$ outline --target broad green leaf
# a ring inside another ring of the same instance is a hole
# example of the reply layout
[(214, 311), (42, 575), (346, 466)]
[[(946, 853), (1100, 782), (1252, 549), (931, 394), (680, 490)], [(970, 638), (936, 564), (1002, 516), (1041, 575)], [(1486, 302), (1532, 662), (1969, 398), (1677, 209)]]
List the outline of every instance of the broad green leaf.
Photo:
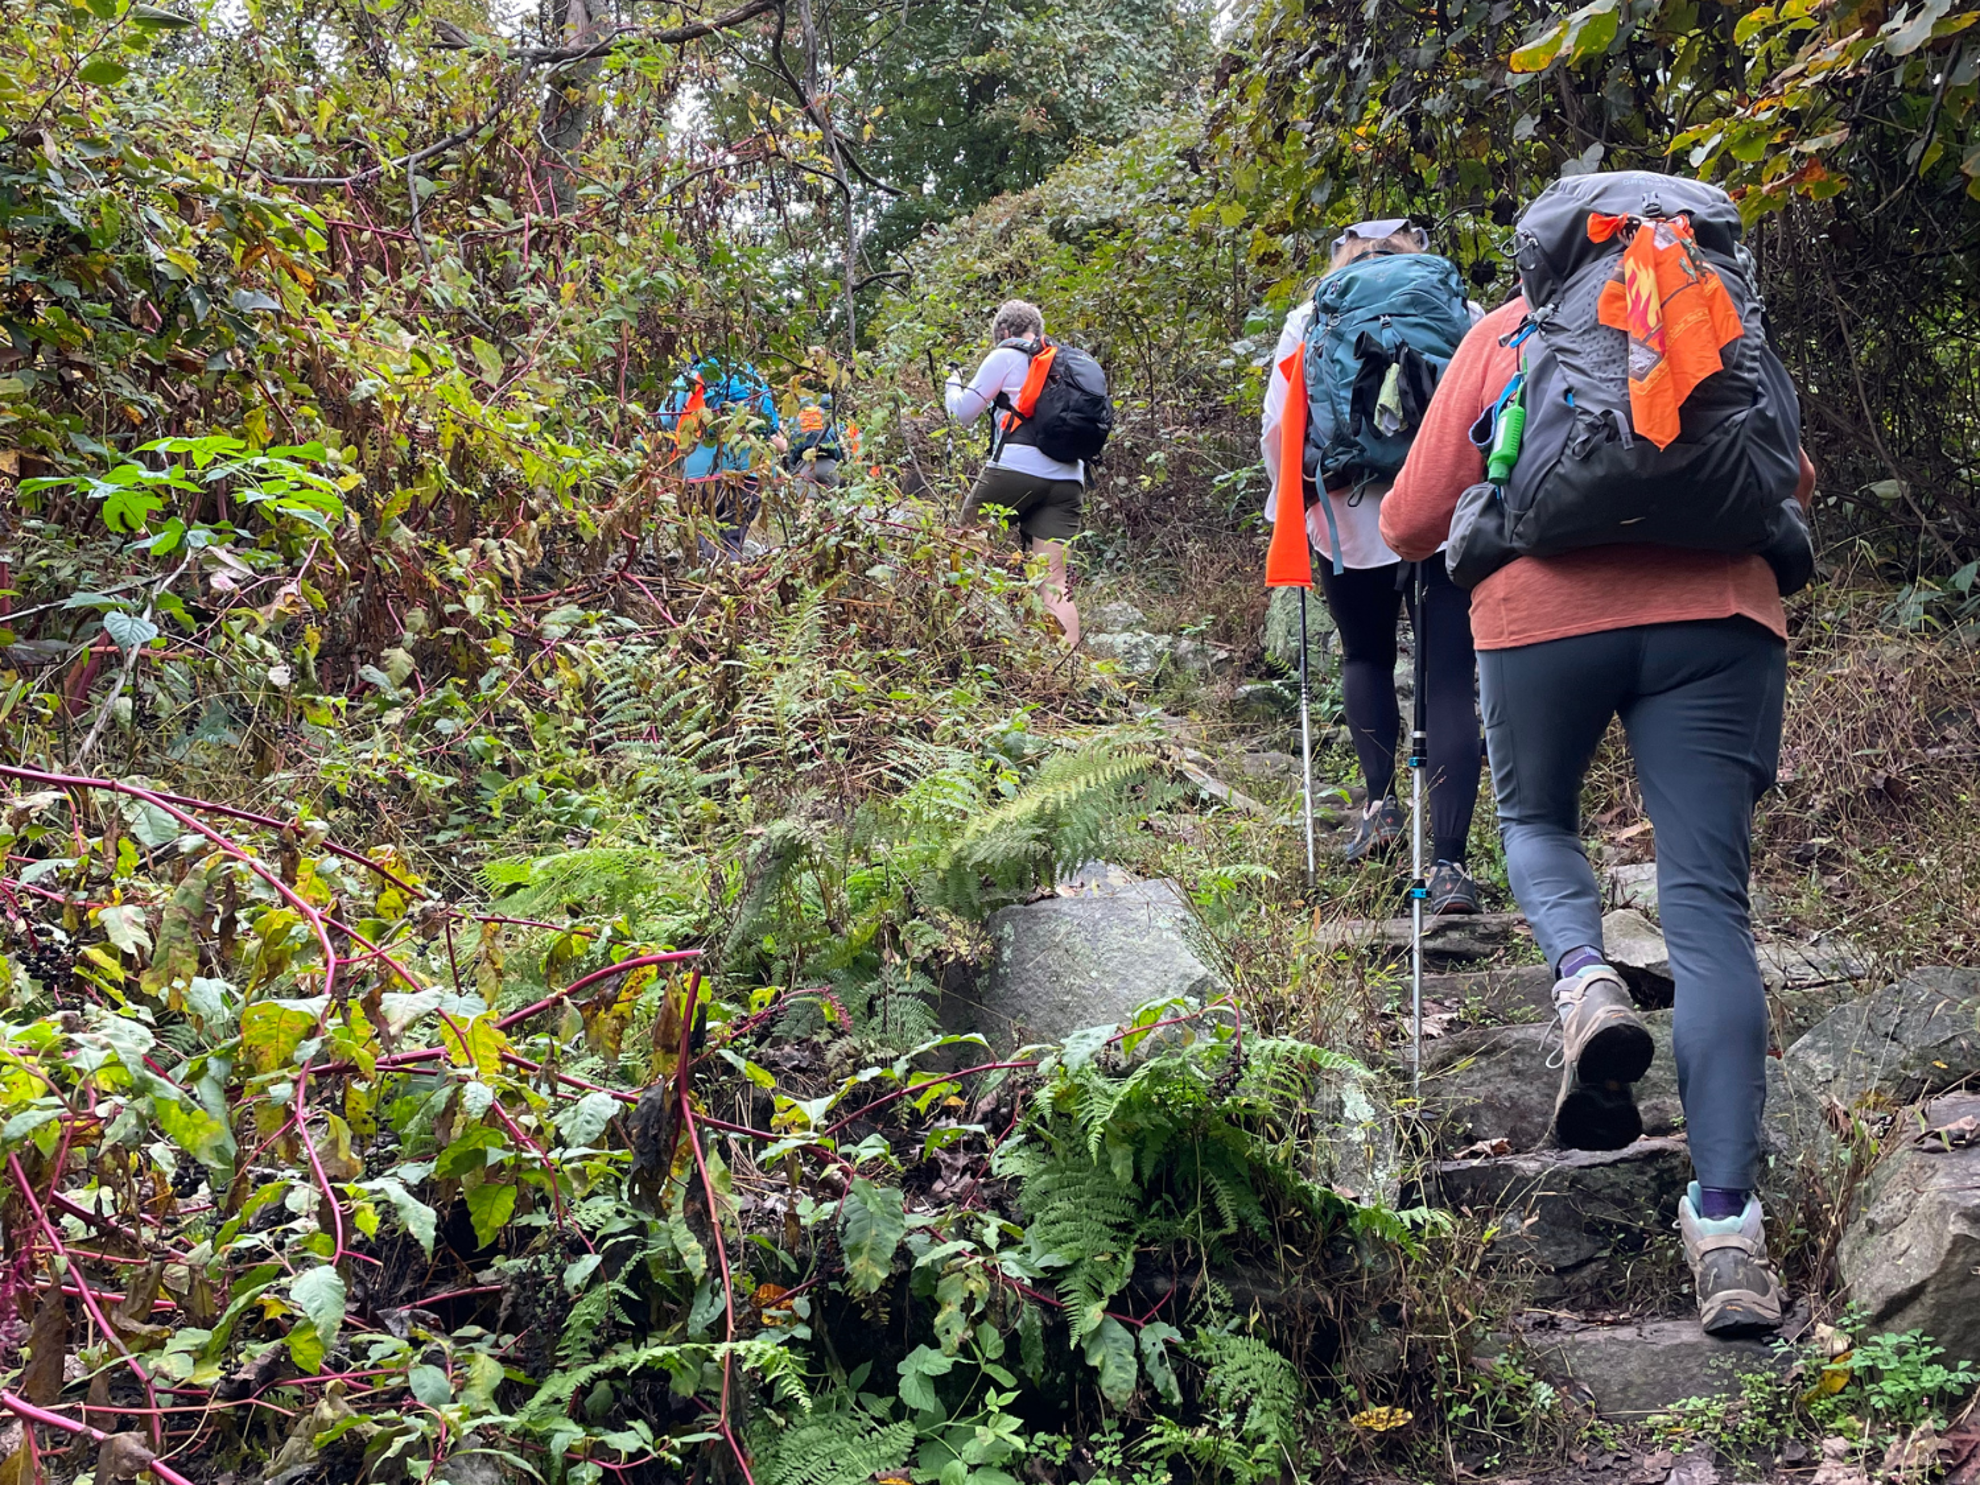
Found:
[(466, 1203), (477, 1241), (482, 1246), (489, 1246), (514, 1214), (517, 1201), (517, 1189), (514, 1185), (484, 1182), (466, 1193)]
[(1886, 52), (1895, 57), (1908, 56), (1930, 40), (1935, 26), (1950, 8), (1950, 0), (1924, 0), (1917, 14), (1901, 24), (1895, 22), (1886, 27), (1884, 45)]
[(320, 1370), (327, 1350), (313, 1323), (305, 1318), (291, 1326), (285, 1338), (292, 1360), (300, 1371), (313, 1375)]
[(307, 1270), (297, 1277), (290, 1289), (290, 1298), (312, 1324), (325, 1349), (334, 1344), (343, 1322), (347, 1297), (345, 1283), (334, 1267), (325, 1264)]
[(229, 1126), (195, 1101), (175, 1097), (161, 1079), (154, 1087), (152, 1102), (154, 1118), (167, 1138), (210, 1169), (230, 1173), (237, 1153), (236, 1143)]
[(939, 1404), (931, 1379), (948, 1373), (955, 1364), (955, 1358), (929, 1346), (920, 1345), (898, 1363), (897, 1370), (900, 1379), (899, 1394), (903, 1402), (917, 1411), (935, 1411)]
[(143, 846), (150, 850), (157, 850), (173, 844), (184, 831), (184, 827), (167, 811), (147, 801), (126, 799), (123, 803), (124, 818), (132, 833)]
[(897, 1187), (881, 1187), (863, 1177), (855, 1177), (847, 1193), (842, 1221), (842, 1241), (850, 1286), (856, 1294), (873, 1294), (888, 1280), (895, 1252), (906, 1230), (903, 1192)]
[(1174, 1406), (1180, 1406), (1183, 1398), (1167, 1352), (1168, 1343), (1181, 1340), (1181, 1333), (1174, 1327), (1164, 1322), (1154, 1321), (1143, 1326), (1137, 1339), (1142, 1366), (1150, 1383), (1162, 1399)]
[(128, 650), (140, 648), (159, 636), (160, 631), (157, 625), (144, 616), (114, 609), (104, 614), (102, 624), (106, 633), (121, 649)]
[(596, 1147), (607, 1126), (619, 1107), (618, 1102), (608, 1092), (592, 1091), (560, 1113), (554, 1122), (566, 1146), (589, 1148)]
[(451, 1404), (454, 1398), (452, 1385), (445, 1371), (433, 1365), (423, 1363), (412, 1366), (407, 1372), (407, 1385), (414, 1398), (429, 1407), (440, 1408)]
[(128, 905), (114, 905), (102, 908), (98, 914), (98, 922), (112, 943), (121, 951), (134, 956), (151, 950), (151, 939), (145, 928), (142, 909)]
[(164, 911), (158, 932), (151, 964), (142, 975), (140, 983), (145, 992), (179, 1004), (184, 991), (198, 972), (200, 957), (199, 928), (206, 914), (207, 876), (205, 870), (190, 870), (175, 890)]
[(499, 385), (504, 375), (505, 363), (500, 351), (490, 343), (479, 337), (470, 337), (470, 348), (479, 367), (483, 379), (492, 386)]
[(502, 1363), (489, 1353), (477, 1351), (468, 1357), (465, 1364), (466, 1380), (460, 1391), (460, 1400), (472, 1416), (494, 1411), (496, 1392), (504, 1378), (505, 1372)]
[(91, 60), (78, 69), (77, 76), (83, 81), (100, 86), (114, 86), (128, 76), (129, 68), (107, 57), (100, 57)]
[(133, 7), (128, 17), (132, 25), (140, 29), (175, 30), (193, 28), (196, 24), (195, 20), (146, 4), (140, 4)]
[(413, 1236), (428, 1257), (432, 1256), (437, 1224), (437, 1215), (433, 1208), (414, 1197), (396, 1177), (385, 1177), (366, 1184), (366, 1189), (376, 1192), (390, 1202), (407, 1232)]
[(1567, 37), (1569, 22), (1554, 22), (1542, 36), (1513, 51), (1509, 60), (1509, 70), (1515, 74), (1541, 72), (1554, 61)]
[(241, 1015), (241, 1041), (256, 1072), (268, 1073), (289, 1066), (299, 1045), (315, 1031), (325, 1002), (318, 998), (311, 1001), (262, 1000), (250, 1005)]
[(1098, 1382), (1103, 1396), (1115, 1406), (1124, 1406), (1132, 1399), (1138, 1379), (1134, 1340), (1124, 1324), (1107, 1316), (1083, 1343), (1084, 1358), (1099, 1372)]

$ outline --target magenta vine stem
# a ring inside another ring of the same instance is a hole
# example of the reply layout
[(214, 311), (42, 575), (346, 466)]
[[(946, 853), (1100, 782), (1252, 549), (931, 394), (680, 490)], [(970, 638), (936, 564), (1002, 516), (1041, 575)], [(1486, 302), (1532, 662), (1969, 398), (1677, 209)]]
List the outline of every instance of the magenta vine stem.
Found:
[[(21, 1166), (17, 1155), (11, 1152), (7, 1156), (8, 1170), (27, 1203), (42, 1233), (56, 1254), (68, 1263), (76, 1279), (81, 1299), (90, 1315), (102, 1332), (106, 1341), (116, 1349), (143, 1387), (148, 1405), (155, 1411), (159, 1405), (150, 1374), (127, 1347), (100, 1307), (93, 1292), (74, 1263)], [(163, 1449), (162, 1428), (156, 1415), (147, 1419), (153, 1449)]]
[(756, 1485), (747, 1455), (730, 1427), (733, 1357), (736, 1328), (733, 1278), (721, 1225), (720, 1207), (698, 1135), (691, 1091), (692, 1039), (702, 979), (699, 969), (692, 973), (683, 998), (682, 1026), (675, 1073), (676, 1100), (683, 1134), (688, 1141), (705, 1198), (722, 1276), (725, 1314), (725, 1342), (718, 1428), (729, 1446), (747, 1485)]
[[(279, 831), (295, 831), (304, 821), (287, 822), (232, 806), (163, 791), (150, 791), (151, 797), (156, 800), (212, 813)], [(386, 867), (357, 851), (325, 841), (322, 848), (342, 858), (364, 867), (422, 901), (428, 895)], [(64, 786), (100, 788), (125, 792), (116, 780), (85, 778), (67, 778)], [(59, 776), (9, 766), (0, 768), (0, 773), (41, 781), (54, 782)]]
[[(98, 1443), (103, 1442), (110, 1436), (89, 1425), (42, 1408), (5, 1389), (0, 1389), (0, 1404), (27, 1423), (42, 1425), (89, 1438)], [(145, 1467), (166, 1485), (192, 1485), (190, 1479), (154, 1457)], [(162, 1444), (162, 1439), (155, 1438), (154, 1442)]]
[[(64, 788), (99, 789), (132, 797), (153, 805), (212, 842), (225, 853), (243, 862), (307, 922), (315, 933), (323, 958), (323, 993), (327, 998), (333, 995), (338, 958), (331, 943), (324, 916), (267, 867), (239, 845), (154, 792), (114, 780), (48, 773), (0, 764), (0, 775), (22, 778)], [(297, 1073), (294, 1097), (295, 1123), (313, 1177), (331, 1211), (334, 1243), (332, 1266), (342, 1261), (346, 1251), (346, 1238), (341, 1207), (307, 1126), (306, 1101), (309, 1061)]]
[(496, 1028), (504, 1031), (597, 982), (644, 967), (685, 961), (699, 957), (704, 952), (698, 948), (636, 957), (611, 965), (587, 975), (536, 1003), (510, 1013), (496, 1021)]

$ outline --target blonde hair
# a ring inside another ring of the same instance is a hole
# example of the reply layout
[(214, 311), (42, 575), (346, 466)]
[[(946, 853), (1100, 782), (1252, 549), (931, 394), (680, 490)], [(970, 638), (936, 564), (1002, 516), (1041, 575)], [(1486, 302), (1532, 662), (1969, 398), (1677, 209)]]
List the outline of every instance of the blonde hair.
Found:
[(1419, 253), (1428, 251), (1417, 229), (1405, 228), (1385, 238), (1364, 238), (1350, 235), (1332, 254), (1330, 270), (1337, 269), (1360, 258), (1380, 253)]
[(1000, 345), (1007, 340), (1041, 338), (1045, 332), (1042, 311), (1030, 302), (1013, 298), (1000, 305), (993, 317), (991, 332), (992, 343)]

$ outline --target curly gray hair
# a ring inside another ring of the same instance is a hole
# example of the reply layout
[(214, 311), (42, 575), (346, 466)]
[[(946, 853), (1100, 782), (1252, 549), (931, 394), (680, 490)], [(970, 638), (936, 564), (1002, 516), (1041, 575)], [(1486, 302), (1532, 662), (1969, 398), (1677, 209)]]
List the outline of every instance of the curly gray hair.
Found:
[(1044, 336), (1043, 314), (1038, 307), (1027, 301), (1012, 299), (1001, 304), (993, 317), (991, 339), (996, 345), (1014, 339), (1034, 339)]

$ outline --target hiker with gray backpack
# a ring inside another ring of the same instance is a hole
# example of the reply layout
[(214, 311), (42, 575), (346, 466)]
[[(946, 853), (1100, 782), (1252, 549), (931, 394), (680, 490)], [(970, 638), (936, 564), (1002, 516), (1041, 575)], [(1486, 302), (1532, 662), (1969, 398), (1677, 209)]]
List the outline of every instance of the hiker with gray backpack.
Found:
[(1659, 913), (1675, 982), (1674, 1052), (1695, 1179), (1680, 1201), (1679, 1223), (1706, 1332), (1768, 1331), (1782, 1322), (1782, 1289), (1768, 1254), (1758, 1188), (1769, 1020), (1748, 906), (1752, 811), (1777, 770), (1786, 673), (1784, 597), (1809, 581), (1814, 553), (1805, 517), (1815, 473), (1800, 446), (1798, 395), (1771, 346), (1737, 207), (1719, 188), (1646, 171), (1563, 177), (1526, 208), (1515, 230), (1521, 295), (1477, 324), (1453, 356), (1381, 516), (1382, 537), (1404, 557), (1424, 559), (1445, 544), (1449, 573), (1470, 591), (1485, 727), (1509, 879), (1554, 974), (1564, 1058), (1552, 1136), (1567, 1149), (1619, 1149), (1642, 1133), (1633, 1093), (1655, 1050), (1623, 980), (1604, 958), (1600, 890), (1580, 838), (1579, 791), (1611, 718), (1621, 719), (1656, 840)]
[(1444, 366), (1482, 311), (1469, 303), (1454, 264), (1430, 252), (1427, 232), (1404, 218), (1357, 222), (1332, 242), (1329, 270), (1287, 316), (1270, 369), (1260, 439), (1268, 477), (1267, 521), (1276, 517), (1284, 423), (1304, 406), (1303, 479), (1309, 537), (1319, 552), (1321, 588), (1342, 644), (1342, 691), (1350, 736), (1364, 776), (1366, 802), (1343, 853), (1350, 863), (1384, 859), (1401, 844), (1406, 821), (1395, 791), (1401, 721), (1395, 686), (1398, 615), (1408, 604), (1421, 678), (1419, 732), (1427, 736), (1432, 846), (1424, 909), (1430, 913), (1476, 913), (1482, 904), (1466, 860), (1481, 767), (1468, 598), (1434, 562), (1417, 571), (1384, 542), (1378, 525), (1385, 493), (1407, 454)]

